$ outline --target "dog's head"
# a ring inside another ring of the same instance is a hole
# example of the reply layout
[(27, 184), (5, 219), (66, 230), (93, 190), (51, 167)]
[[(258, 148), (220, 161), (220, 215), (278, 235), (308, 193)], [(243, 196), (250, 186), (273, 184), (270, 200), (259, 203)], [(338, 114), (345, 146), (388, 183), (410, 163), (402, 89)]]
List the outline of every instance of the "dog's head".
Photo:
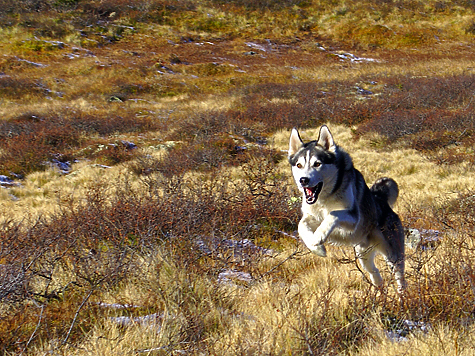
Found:
[(314, 204), (317, 200), (325, 185), (334, 185), (330, 183), (336, 175), (336, 168), (335, 164), (337, 147), (334, 142), (333, 137), (327, 126), (321, 126), (318, 140), (312, 141), (305, 143), (301, 139), (297, 129), (293, 128), (290, 139), (288, 154), (288, 158), (292, 168), (293, 176), (298, 187), (304, 193), (306, 204)]

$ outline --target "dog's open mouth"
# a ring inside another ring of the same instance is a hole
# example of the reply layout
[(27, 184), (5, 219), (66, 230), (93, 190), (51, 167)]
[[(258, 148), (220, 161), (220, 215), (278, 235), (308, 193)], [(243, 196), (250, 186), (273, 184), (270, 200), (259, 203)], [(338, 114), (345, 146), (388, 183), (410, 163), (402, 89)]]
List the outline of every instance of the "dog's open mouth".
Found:
[(317, 186), (311, 187), (304, 187), (303, 190), (304, 188), (305, 197), (307, 204), (313, 204), (317, 201), (319, 193), (321, 192), (323, 186), (323, 182), (321, 182), (316, 185)]

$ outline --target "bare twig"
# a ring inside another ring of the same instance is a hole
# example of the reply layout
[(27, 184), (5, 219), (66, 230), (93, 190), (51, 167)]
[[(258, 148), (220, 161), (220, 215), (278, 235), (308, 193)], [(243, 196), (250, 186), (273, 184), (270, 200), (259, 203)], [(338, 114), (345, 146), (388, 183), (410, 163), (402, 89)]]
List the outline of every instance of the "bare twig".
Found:
[(298, 244), (294, 252), (282, 261), (276, 265), (268, 271), (261, 275), (261, 278), (273, 272), (274, 271), (286, 262), (294, 257), (299, 254), (303, 254), (303, 252), (299, 250), (299, 247)]
[(67, 334), (64, 340), (62, 341), (61, 346), (65, 344), (68, 340), (70, 336), (72, 329), (80, 312), (83, 307), (87, 302), (90, 297), (94, 291), (93, 287), (89, 292), (87, 296), (86, 296), (77, 310), (74, 317)]
[(33, 339), (35, 334), (39, 327), (40, 326), (43, 315), (45, 305), (41, 305), (41, 310), (37, 325), (36, 326), (34, 330), (26, 344), (22, 351), (21, 350), (20, 356), (24, 353)]
[(361, 274), (364, 280), (371, 285), (373, 285), (372, 283), (360, 267), (358, 263), (358, 255), (355, 249), (354, 251), (355, 255), (354, 262), (356, 267)]

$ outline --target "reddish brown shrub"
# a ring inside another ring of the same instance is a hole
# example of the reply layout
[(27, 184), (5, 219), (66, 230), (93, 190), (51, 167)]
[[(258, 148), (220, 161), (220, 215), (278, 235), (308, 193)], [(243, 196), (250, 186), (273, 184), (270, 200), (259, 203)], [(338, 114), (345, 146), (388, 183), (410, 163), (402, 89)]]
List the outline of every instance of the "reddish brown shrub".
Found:
[(371, 131), (375, 132), (387, 138), (389, 142), (393, 142), (399, 139), (403, 138), (408, 142), (410, 146), (421, 151), (430, 151), (449, 146), (452, 144), (466, 144), (470, 145), (473, 139), (472, 135), (475, 130), (475, 125), (470, 112), (439, 110), (420, 110), (400, 110), (384, 113), (369, 120), (358, 128), (357, 134), (361, 135)]
[(35, 82), (29, 79), (22, 79), (16, 78), (6, 75), (0, 75), (0, 96), (12, 99), (13, 98), (15, 99), (20, 98), (25, 95), (36, 95), (42, 93), (42, 88)]
[[(59, 154), (74, 156), (74, 151), (96, 142), (88, 142), (84, 134), (106, 136), (118, 133), (125, 133), (147, 131), (157, 127), (149, 118), (137, 118), (133, 116), (120, 117), (116, 116), (93, 116), (89, 114), (80, 114), (73, 116), (69, 113), (56, 116), (45, 116), (29, 113), (9, 121), (0, 122), (0, 142), (3, 148), (0, 158), (0, 174), (14, 173), (23, 175), (33, 171), (44, 169), (46, 161)], [(104, 163), (113, 164), (130, 159), (134, 152), (128, 146), (118, 142), (103, 141), (106, 150), (93, 150), (88, 157), (104, 159)], [(83, 158), (88, 149), (81, 154)]]
[(191, 115), (184, 118), (178, 118), (175, 123), (177, 129), (170, 138), (173, 140), (191, 140), (200, 141), (213, 139), (213, 136), (228, 133), (232, 130), (234, 122), (232, 122), (233, 116), (232, 112), (227, 112), (210, 111)]

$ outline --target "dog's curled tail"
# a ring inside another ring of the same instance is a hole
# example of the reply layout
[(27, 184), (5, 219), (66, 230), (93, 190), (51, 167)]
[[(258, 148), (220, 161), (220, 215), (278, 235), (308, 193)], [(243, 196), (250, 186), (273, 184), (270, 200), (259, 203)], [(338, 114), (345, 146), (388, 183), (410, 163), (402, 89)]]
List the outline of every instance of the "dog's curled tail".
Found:
[(394, 180), (390, 178), (385, 177), (377, 180), (370, 189), (373, 195), (383, 200), (387, 201), (390, 206), (393, 207), (398, 197), (399, 193), (399, 189), (397, 184)]

